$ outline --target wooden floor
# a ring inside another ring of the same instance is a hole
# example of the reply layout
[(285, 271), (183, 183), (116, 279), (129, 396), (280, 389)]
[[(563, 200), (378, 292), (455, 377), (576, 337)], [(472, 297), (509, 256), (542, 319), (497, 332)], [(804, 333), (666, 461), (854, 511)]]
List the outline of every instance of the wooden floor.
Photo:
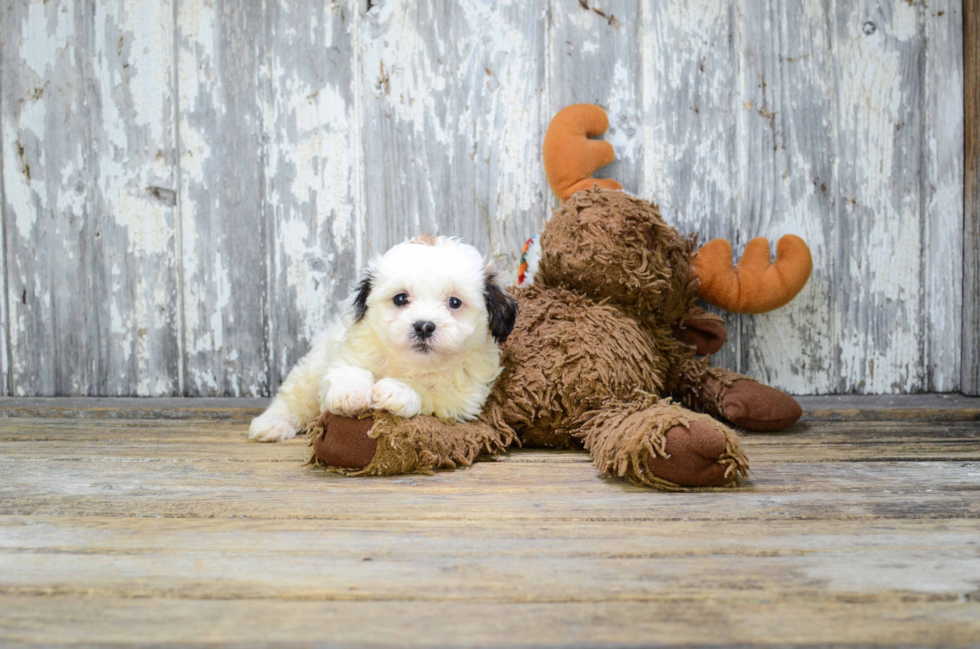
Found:
[(754, 475), (736, 492), (657, 493), (598, 476), (583, 453), (522, 451), (464, 470), (428, 476), (355, 479), (300, 465), (308, 455), (302, 441), (267, 446), (245, 441), (247, 422), (260, 403), (246, 400), (0, 400), (0, 644), (274, 642), (390, 646), (461, 644), (465, 645), (863, 643), (918, 645), (980, 645), (980, 399), (932, 396), (883, 399), (805, 399), (806, 420), (786, 433), (745, 435)]

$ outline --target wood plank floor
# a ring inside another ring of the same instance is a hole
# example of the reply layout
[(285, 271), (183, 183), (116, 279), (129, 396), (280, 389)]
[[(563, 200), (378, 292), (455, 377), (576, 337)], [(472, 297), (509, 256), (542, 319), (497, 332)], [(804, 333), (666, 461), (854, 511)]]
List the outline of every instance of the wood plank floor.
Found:
[(521, 450), (468, 469), (429, 476), (354, 479), (301, 465), (309, 453), (301, 441), (268, 446), (245, 441), (246, 424), (262, 402), (243, 400), (0, 399), (0, 644), (265, 643), (376, 646), (471, 645), (817, 644), (980, 645), (980, 399), (939, 395), (899, 398), (805, 398), (806, 419), (786, 433), (745, 435), (753, 476), (738, 490), (672, 494), (649, 491), (597, 476), (584, 453)]

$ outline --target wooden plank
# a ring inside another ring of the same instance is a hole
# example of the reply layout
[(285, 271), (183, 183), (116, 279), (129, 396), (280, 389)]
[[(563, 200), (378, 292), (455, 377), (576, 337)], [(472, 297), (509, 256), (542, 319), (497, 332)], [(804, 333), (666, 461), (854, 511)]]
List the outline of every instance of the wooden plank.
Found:
[[(228, 418), (248, 420), (262, 412), (269, 402), (264, 398), (90, 398), (14, 398), (0, 398), (0, 417), (88, 418), (133, 419), (217, 419)], [(980, 399), (956, 394), (917, 394), (913, 395), (843, 395), (804, 397), (798, 399), (804, 411), (804, 422), (825, 421), (904, 421), (915, 420), (944, 421), (967, 421), (980, 419)]]
[[(479, 519), (495, 525), (599, 521), (633, 521), (655, 526), (664, 521), (681, 520), (714, 522), (719, 525), (734, 521), (753, 521), (763, 527), (771, 521), (808, 520), (815, 522), (844, 519), (871, 523), (882, 519), (933, 520), (960, 518), (976, 521), (980, 516), (976, 490), (920, 494), (913, 498), (903, 493), (741, 493), (737, 498), (728, 493), (700, 493), (679, 501), (651, 491), (595, 494), (572, 503), (564, 493), (549, 493), (502, 502), (499, 494), (445, 493), (414, 497), (407, 491), (374, 493), (369, 482), (333, 476), (337, 482), (361, 482), (360, 489), (344, 493), (345, 500), (336, 502), (323, 494), (332, 492), (332, 482), (304, 492), (247, 488), (149, 492), (129, 491), (118, 494), (104, 493), (107, 487), (73, 488), (67, 493), (40, 493), (26, 497), (21, 490), (5, 487), (0, 515), (30, 516), (135, 517), (179, 518), (204, 521), (229, 517), (284, 521), (300, 518), (321, 521), (325, 526), (335, 521), (401, 521), (407, 519), (442, 520)], [(523, 483), (523, 494), (537, 488), (537, 483)], [(243, 492), (250, 493), (248, 501), (235, 501)], [(591, 480), (600, 481), (593, 471)], [(562, 479), (560, 472), (550, 477)]]
[[(414, 520), (560, 521), (787, 520), (978, 518), (977, 497), (980, 429), (972, 421), (928, 427), (919, 422), (905, 423), (822, 424), (795, 436), (756, 435), (744, 439), (755, 466), (752, 477), (741, 490), (692, 494), (687, 499), (634, 487), (616, 480), (599, 479), (583, 452), (521, 451), (506, 455), (501, 463), (482, 462), (465, 471), (372, 480), (349, 479), (301, 464), (309, 453), (299, 440), (282, 445), (244, 444), (244, 425), (227, 422), (88, 422), (4, 419), (0, 436), (0, 513), (9, 515), (148, 516), (209, 519)], [(569, 494), (574, 494), (575, 507), (568, 507)]]
[(172, 5), (165, 1), (149, 6), (130, 0), (94, 4), (68, 1), (19, 3), (3, 13), (3, 109), (4, 207), (11, 385), (13, 394), (90, 394), (168, 395), (177, 392), (178, 341), (177, 337), (175, 213), (174, 132), (172, 107)]
[[(347, 557), (393, 557), (399, 555), (445, 556), (453, 550), (443, 542), (457, 534), (464, 545), (507, 541), (506, 554), (517, 559), (539, 555), (546, 545), (554, 543), (554, 556), (568, 557), (581, 556), (664, 559), (718, 554), (751, 557), (835, 554), (839, 551), (864, 552), (888, 552), (907, 547), (931, 548), (945, 558), (963, 558), (976, 529), (976, 522), (962, 519), (932, 520), (906, 520), (884, 519), (871, 524), (865, 521), (837, 520), (822, 523), (823, 535), (813, 535), (814, 521), (786, 520), (766, 524), (770, 533), (760, 535), (760, 527), (752, 521), (730, 522), (724, 535), (708, 534), (710, 521), (665, 521), (658, 527), (633, 536), (623, 533), (636, 525), (630, 521), (556, 522), (538, 526), (523, 544), (513, 543), (520, 532), (528, 530), (520, 525), (498, 525), (479, 520), (403, 520), (394, 525), (385, 521), (339, 521), (328, 527), (315, 520), (274, 521), (227, 518), (208, 522), (186, 519), (50, 516), (1, 516), (0, 552), (18, 551), (44, 553), (89, 551), (107, 556), (127, 554), (172, 554), (209, 549), (216, 553), (261, 554), (268, 543), (260, 539), (277, 538), (283, 553), (312, 556), (320, 552)], [(439, 539), (439, 544), (407, 543), (412, 536)], [(337, 539), (336, 545), (310, 543), (323, 535)], [(379, 535), (368, 547), (357, 547), (354, 540)], [(925, 590), (921, 582), (906, 589), (912, 592)], [(398, 539), (398, 547), (388, 547), (387, 539)], [(244, 544), (236, 535), (257, 539)], [(777, 579), (796, 580), (796, 575), (781, 575)], [(579, 539), (585, 542), (577, 547), (572, 539)], [(840, 546), (833, 545), (833, 538), (840, 538)]]
[(961, 389), (965, 394), (980, 395), (980, 0), (964, 0), (963, 9), (965, 145), (964, 188), (965, 203), (963, 241), (964, 266), (963, 271), (963, 307)]
[(921, 4), (898, 1), (882, 3), (868, 1), (839, 6), (833, 24), (836, 53), (835, 70), (838, 85), (837, 132), (837, 207), (834, 219), (839, 244), (836, 253), (838, 292), (835, 326), (840, 334), (838, 391), (866, 393), (918, 391), (925, 387), (924, 355), (926, 340), (921, 318), (925, 305), (922, 298), (923, 230), (922, 195), (920, 183), (923, 124), (923, 75), (925, 68), (925, 52), (920, 13), (925, 11)]
[[(587, 454), (579, 452), (515, 451), (492, 463), (480, 463), (478, 474), (444, 472), (434, 476), (415, 475), (396, 479), (371, 481), (368, 499), (358, 494), (365, 490), (364, 480), (350, 479), (301, 464), (305, 453), (297, 446), (271, 454), (255, 453), (238, 461), (216, 454), (217, 460), (193, 454), (176, 459), (150, 455), (141, 461), (123, 454), (69, 458), (55, 454), (38, 458), (22, 452), (10, 455), (2, 470), (11, 496), (72, 495), (82, 497), (110, 489), (116, 499), (137, 493), (167, 499), (195, 494), (198, 499), (223, 494), (230, 496), (226, 518), (233, 513), (237, 502), (247, 500), (250, 489), (286, 493), (291, 501), (326, 491), (345, 498), (358, 498), (374, 507), (383, 506), (372, 498), (405, 499), (397, 493), (411, 490), (413, 496), (442, 497), (453, 494), (471, 497), (492, 494), (506, 501), (521, 497), (516, 486), (539, 478), (543, 484), (535, 490), (550, 497), (575, 488), (588, 500), (621, 491), (598, 479)], [(772, 494), (881, 492), (883, 484), (911, 498), (931, 492), (953, 494), (980, 490), (977, 458), (951, 462), (919, 459), (902, 461), (872, 460), (844, 462), (808, 462), (754, 446), (758, 452), (750, 481), (732, 493), (761, 492)], [(53, 484), (27, 492), (26, 488), (44, 479)], [(185, 439), (174, 439), (174, 443), (189, 444)], [(461, 520), (473, 518), (462, 513)], [(650, 492), (629, 489), (638, 494)]]
[(366, 253), (377, 254), (421, 230), (461, 237), (493, 256), (506, 279), (513, 279), (523, 241), (543, 227), (548, 197), (539, 149), (549, 112), (544, 96), (544, 5), (524, 4), (409, 2), (402, 0), (374, 5), (359, 21), (365, 177)]
[(362, 181), (359, 154), (359, 122), (356, 75), (356, 26), (360, 2), (348, 1), (336, 3), (312, 3), (307, 6), (275, 1), (265, 4), (266, 63), (260, 67), (260, 82), (264, 91), (265, 191), (264, 219), (271, 230), (271, 291), (269, 317), (269, 388), (272, 392), (308, 348), (310, 339), (338, 315), (357, 275), (361, 255), (363, 218), (358, 199)]
[(451, 144), (455, 130), (450, 107), (452, 94), (451, 83), (455, 70), (448, 45), (438, 36), (450, 30), (452, 7), (431, 1), (410, 4), (402, 0), (376, 4), (360, 18), (359, 29), (363, 124), (362, 136), (365, 174), (370, 174), (371, 181), (365, 183), (366, 230), (365, 235), (366, 254), (381, 254), (391, 246), (423, 231), (436, 233), (449, 232), (452, 217), (447, 197), (451, 196)]
[[(134, 464), (125, 470), (139, 472), (140, 466), (161, 463), (190, 463), (281, 462), (294, 463), (296, 469), (290, 474), (297, 474), (310, 453), (301, 439), (275, 445), (243, 444), (244, 422), (218, 421), (201, 422), (173, 421), (161, 426), (142, 421), (114, 421), (91, 422), (84, 426), (71, 425), (53, 426), (50, 420), (38, 420), (20, 425), (5, 419), (0, 430), (0, 448), (8, 461), (29, 461), (33, 463), (82, 462), (120, 462)], [(979, 432), (975, 423), (953, 422), (938, 426), (925, 426), (920, 422), (893, 424), (868, 422), (858, 425), (825, 424), (808, 426), (800, 433), (789, 435), (750, 435), (743, 438), (753, 464), (752, 482), (768, 479), (758, 465), (774, 462), (812, 463), (829, 462), (886, 462), (973, 461), (980, 459), (976, 447)], [(585, 453), (511, 449), (494, 463), (589, 463), (589, 456)]]
[[(481, 520), (496, 526), (595, 521), (655, 524), (675, 520), (764, 523), (789, 520), (827, 521), (844, 519), (857, 521), (966, 519), (976, 521), (980, 515), (973, 457), (973, 483), (945, 488), (908, 487), (895, 481), (858, 489), (768, 490), (764, 475), (740, 492), (696, 492), (682, 499), (599, 477), (587, 462), (561, 463), (522, 463), (514, 468), (481, 463), (462, 473), (380, 480), (360, 480), (299, 467), (299, 463), (279, 464), (281, 471), (301, 484), (283, 486), (261, 474), (249, 485), (250, 464), (237, 464), (238, 480), (231, 476), (212, 485), (180, 485), (181, 475), (197, 475), (199, 465), (190, 458), (180, 471), (159, 463), (146, 463), (146, 486), (133, 476), (132, 462), (102, 463), (117, 480), (73, 479), (71, 472), (59, 478), (53, 468), (70, 468), (68, 464), (30, 463), (36, 473), (55, 482), (35, 488), (19, 480), (3, 486), (0, 514), (10, 516), (148, 517), (205, 520), (231, 518), (286, 521), (293, 519), (328, 521)], [(565, 488), (542, 488), (542, 480), (561, 480)], [(567, 495), (572, 485), (584, 491), (572, 504)], [(791, 478), (803, 482), (811, 473), (801, 468)], [(820, 464), (811, 472), (821, 474)]]
[(247, 421), (261, 413), (268, 405), (268, 398), (241, 397), (237, 398), (138, 398), (19, 398), (0, 399), (0, 417), (21, 417), (110, 419), (213, 419), (232, 418)]
[(602, 106), (609, 116), (610, 128), (602, 138), (613, 144), (617, 159), (595, 176), (619, 180), (626, 192), (644, 197), (642, 164), (643, 150), (642, 87), (642, 23), (640, 2), (605, 2), (601, 0), (560, 0), (553, 5), (551, 13), (553, 25), (549, 35), (549, 92), (552, 115), (569, 104), (590, 103)]
[[(767, 531), (757, 524), (733, 522), (721, 536), (706, 522), (535, 524), (491, 525), (483, 521), (349, 522), (217, 520), (209, 524), (187, 520), (87, 519), (40, 517), (23, 519), (0, 517), (2, 593), (142, 598), (211, 599), (342, 600), (532, 602), (645, 602), (724, 598), (734, 601), (756, 601), (761, 590), (777, 600), (807, 594), (813, 603), (844, 601), (859, 592), (872, 601), (893, 600), (902, 595), (906, 603), (960, 597), (973, 591), (980, 566), (974, 547), (976, 524), (957, 520), (934, 521), (930, 530), (917, 521), (830, 522), (816, 535), (816, 522), (777, 522)], [(910, 562), (910, 553), (929, 559)], [(576, 571), (561, 569), (574, 563)]]
[[(147, 445), (164, 444), (174, 441), (169, 436), (176, 432), (186, 436), (190, 440), (205, 439), (241, 447), (240, 435), (248, 418), (227, 416), (219, 412), (217, 417), (205, 419), (189, 419), (185, 417), (158, 420), (142, 418), (128, 420), (120, 417), (80, 419), (64, 419), (37, 417), (18, 418), (8, 417), (0, 418), (0, 433), (4, 439), (13, 441), (22, 438), (32, 440), (48, 439), (61, 441), (110, 442), (113, 435)], [(910, 445), (908, 459), (921, 458), (932, 441), (943, 439), (971, 439), (980, 433), (975, 417), (940, 417), (933, 421), (913, 416), (905, 418), (883, 419), (872, 417), (849, 419), (829, 416), (822, 420), (804, 421), (780, 433), (742, 433), (745, 443), (784, 446), (818, 443), (822, 445), (843, 440), (872, 449), (889, 440), (920, 439), (920, 444)], [(243, 446), (252, 450), (278, 448), (278, 444), (249, 443)], [(46, 453), (51, 450), (31, 446), (33, 451)], [(185, 449), (171, 449), (178, 454)]]
[[(19, 3), (3, 11), (2, 93), (5, 245), (8, 252), (6, 272), (11, 364), (10, 388), (13, 394), (93, 394), (100, 370), (98, 350), (99, 336), (96, 307), (105, 293), (98, 273), (78, 273), (93, 267), (95, 223), (90, 221), (91, 203), (84, 190), (94, 184), (92, 169), (97, 160), (87, 139), (78, 130), (61, 128), (66, 118), (78, 110), (86, 123), (94, 123), (93, 108), (86, 103), (85, 66), (90, 61), (89, 30), (82, 4), (73, 2), (47, 4)], [(82, 194), (69, 194), (64, 202), (55, 201), (62, 186), (76, 186), (82, 184)], [(64, 293), (56, 288), (71, 285), (72, 291)]]
[[(973, 417), (973, 411), (980, 407), (980, 399), (958, 394), (903, 394), (899, 395), (834, 395), (798, 398), (808, 419), (820, 419), (826, 416), (851, 416), (855, 417), (884, 419), (890, 417), (901, 419), (912, 416), (924, 418), (932, 417), (955, 416)], [(836, 415), (830, 413), (841, 413)]]
[[(683, 233), (698, 232), (702, 242), (721, 237), (738, 245), (740, 228), (736, 218), (738, 147), (735, 126), (738, 95), (737, 54), (734, 43), (736, 5), (731, 2), (692, 3), (687, 0), (654, 1), (643, 0), (641, 4), (642, 27), (643, 183), (637, 194), (660, 205), (665, 219)], [(712, 357), (712, 363), (741, 371), (740, 316), (712, 309), (727, 319), (728, 342), (720, 352)]]
[(963, 96), (963, 39), (962, 0), (942, 0), (928, 3), (924, 10), (926, 52), (924, 82), (925, 117), (923, 127), (921, 175), (924, 228), (922, 280), (924, 293), (923, 314), (923, 329), (927, 338), (924, 361), (926, 374), (923, 390), (949, 392), (959, 390), (962, 335), (963, 247), (962, 243), (964, 156), (963, 104), (950, 98)]
[[(302, 440), (280, 445), (260, 448), (241, 444), (242, 424), (226, 438), (214, 439), (186, 429), (171, 431), (169, 435), (174, 443), (200, 441), (176, 450), (170, 440), (146, 440), (131, 429), (114, 435), (112, 429), (106, 429), (106, 437), (113, 441), (100, 441), (96, 432), (89, 435), (72, 434), (78, 440), (62, 441), (51, 431), (25, 431), (14, 441), (6, 431), (0, 447), (10, 460), (46, 462), (54, 461), (151, 463), (166, 462), (184, 462), (197, 463), (219, 457), (221, 462), (280, 462), (295, 463), (297, 473), (310, 455)], [(872, 443), (854, 442), (844, 433), (827, 440), (828, 447), (814, 440), (804, 441), (750, 437), (745, 440), (754, 466), (760, 462), (771, 461), (810, 463), (829, 462), (871, 462), (974, 461), (978, 459), (976, 434), (970, 428), (950, 427), (948, 434), (924, 444), (914, 457), (909, 456), (909, 449), (918, 445), (914, 427)], [(526, 461), (528, 451), (513, 450), (498, 461)], [(546, 456), (540, 461), (562, 463), (569, 459), (544, 450)], [(50, 448), (41, 451), (24, 442), (52, 442)], [(588, 463), (588, 455), (577, 452), (574, 461)], [(753, 479), (762, 477), (753, 470)]]
[(980, 630), (973, 601), (936, 601), (903, 605), (898, 597), (887, 601), (811, 602), (803, 598), (769, 599), (763, 590), (753, 601), (681, 600), (663, 602), (545, 603), (322, 602), (236, 601), (64, 597), (0, 596), (3, 640), (12, 644), (39, 643), (130, 644), (137, 633), (141, 641), (163, 644), (272, 643), (308, 644), (322, 642), (338, 646), (419, 646), (468, 644), (502, 646), (552, 645), (701, 644), (765, 645), (776, 644), (873, 644), (946, 646), (974, 644)]
[[(178, 336), (176, 222), (176, 144), (174, 112), (173, 1), (146, 4), (137, 0), (118, 0), (92, 5), (95, 43), (93, 52), (96, 96), (88, 100), (102, 109), (92, 143), (98, 162), (97, 193), (92, 207), (98, 245), (92, 272), (101, 273), (104, 295), (99, 297), (99, 345), (106, 357), (87, 394), (158, 396), (177, 395), (180, 353)], [(58, 286), (54, 290), (63, 295), (68, 287)]]
[[(7, 239), (6, 232), (7, 227), (6, 223), (7, 209), (4, 197), (3, 132), (3, 87), (2, 68), (0, 71), (0, 393), (3, 397), (10, 396), (10, 360), (9, 319), (8, 292), (6, 243)], [(0, 68), (3, 64), (3, 49), (0, 43)], [(0, 33), (5, 25), (0, 16)]]
[[(739, 92), (736, 119), (738, 150), (736, 183), (738, 239), (742, 246), (754, 237), (765, 237), (774, 243), (785, 234), (796, 234), (808, 242), (815, 266), (806, 288), (789, 305), (769, 314), (741, 318), (741, 366), (746, 374), (793, 394), (822, 394), (836, 392), (839, 370), (834, 352), (837, 346), (833, 324), (836, 284), (833, 252), (837, 245), (833, 221), (826, 217), (834, 210), (836, 181), (834, 129), (835, 92), (832, 6), (831, 2), (806, 3), (778, 0), (741, 3), (737, 16), (736, 39), (738, 51)], [(847, 241), (846, 246), (863, 249), (865, 245)]]
[(177, 105), (180, 140), (180, 209), (184, 377), (183, 394), (190, 396), (259, 396), (270, 392), (267, 336), (270, 235), (263, 208), (266, 195), (263, 158), (263, 105), (258, 82), (264, 44), (264, 16), (259, 4), (220, 0), (211, 4), (190, 0), (177, 0), (177, 25), (179, 93)]
[(449, 182), (450, 194), (436, 201), (447, 201), (448, 221), (440, 221), (446, 229), (441, 233), (461, 237), (493, 260), (505, 285), (516, 281), (520, 252), (527, 239), (542, 230), (549, 215), (550, 191), (544, 174), (541, 147), (550, 111), (546, 90), (547, 60), (547, 3), (499, 3), (482, 1), (474, 3), (448, 3), (449, 31), (444, 33), (446, 55), (452, 66), (447, 121), (454, 127), (448, 130)]

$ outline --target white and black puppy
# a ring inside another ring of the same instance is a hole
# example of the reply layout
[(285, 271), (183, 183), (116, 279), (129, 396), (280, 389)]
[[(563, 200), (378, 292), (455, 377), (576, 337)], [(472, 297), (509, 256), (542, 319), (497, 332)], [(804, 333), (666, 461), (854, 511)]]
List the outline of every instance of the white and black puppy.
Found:
[(493, 268), (476, 249), (453, 238), (419, 235), (371, 261), (365, 276), (349, 299), (346, 314), (314, 339), (311, 350), (289, 374), (269, 408), (250, 423), (249, 437), (261, 441), (278, 441), (294, 437), (303, 426), (324, 411), (351, 417), (371, 410), (384, 410), (405, 418), (421, 414), (463, 421), (477, 418), (501, 369), (498, 343), (506, 340), (514, 325), (518, 303), (498, 286)]

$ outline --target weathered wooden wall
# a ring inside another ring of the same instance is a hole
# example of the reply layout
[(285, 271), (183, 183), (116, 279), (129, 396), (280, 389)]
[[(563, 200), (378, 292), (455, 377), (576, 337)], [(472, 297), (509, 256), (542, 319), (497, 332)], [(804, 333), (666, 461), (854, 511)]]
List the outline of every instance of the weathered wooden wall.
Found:
[(963, 302), (963, 348), (961, 388), (964, 393), (980, 396), (980, 0), (964, 0), (964, 56), (965, 162), (964, 265)]
[(543, 225), (551, 205), (538, 150), (550, 115), (571, 102), (596, 102), (608, 109), (618, 161), (606, 171), (633, 193), (658, 201), (679, 229), (730, 238), (738, 251), (750, 237), (798, 233), (812, 244), (816, 270), (797, 301), (772, 315), (729, 318), (730, 342), (718, 361), (796, 393), (951, 391), (961, 388), (961, 341), (978, 334), (963, 330), (963, 12), (958, 0), (907, 1), (781, 0), (543, 0), (536, 2), (473, 0), (211, 0), (4, 0), (0, 31), (3, 256), (2, 389), (11, 394), (263, 395), (273, 391), (312, 335), (334, 312), (365, 259), (420, 229), (464, 236), (512, 269), (523, 241)]

